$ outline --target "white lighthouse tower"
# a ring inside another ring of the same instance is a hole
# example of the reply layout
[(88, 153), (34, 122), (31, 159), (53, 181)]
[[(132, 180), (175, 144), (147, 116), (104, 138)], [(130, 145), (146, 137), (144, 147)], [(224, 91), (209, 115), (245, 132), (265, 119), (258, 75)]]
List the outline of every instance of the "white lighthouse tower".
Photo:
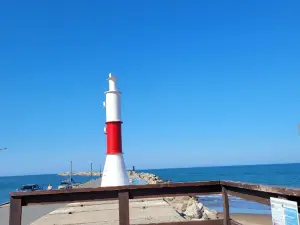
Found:
[(106, 101), (104, 102), (104, 106), (106, 109), (106, 127), (104, 128), (107, 138), (107, 144), (106, 159), (103, 173), (101, 183), (101, 187), (114, 186), (120, 186), (129, 184), (129, 180), (123, 156), (122, 145), (122, 133), (121, 126), (122, 122), (121, 117), (120, 100), (121, 102), (121, 92), (117, 90), (116, 84), (117, 78), (116, 79), (111, 72), (108, 79), (109, 83), (109, 91), (105, 92), (106, 96)]

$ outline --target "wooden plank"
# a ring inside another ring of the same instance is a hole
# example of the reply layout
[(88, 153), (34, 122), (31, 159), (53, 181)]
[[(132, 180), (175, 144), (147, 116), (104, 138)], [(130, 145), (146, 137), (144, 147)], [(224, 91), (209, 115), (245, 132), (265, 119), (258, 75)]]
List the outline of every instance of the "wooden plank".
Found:
[(22, 215), (22, 206), (21, 199), (18, 199), (10, 198), (10, 204), (9, 221), (9, 225), (21, 225)]
[(131, 185), (114, 187), (110, 187), (88, 188), (80, 188), (64, 190), (49, 190), (45, 191), (25, 192), (12, 192), (11, 191), (10, 196), (16, 197), (38, 195), (51, 195), (67, 193), (69, 194), (72, 193), (101, 192), (108, 192), (115, 191), (128, 190), (132, 191), (142, 189), (152, 189), (165, 188), (169, 189), (183, 187), (191, 187), (214, 186), (218, 186), (220, 185), (220, 181), (204, 181), (202, 182), (190, 182), (168, 183), (157, 184), (137, 185)]
[(130, 196), (132, 199), (143, 198), (164, 197), (180, 196), (184, 196), (188, 195), (189, 196), (200, 195), (203, 193), (221, 193), (221, 186), (219, 185), (208, 185), (200, 186), (196, 185), (198, 186), (178, 186), (159, 188), (144, 189), (142, 188), (134, 190), (130, 190)]
[(293, 188), (277, 187), (264, 185), (258, 184), (245, 183), (241, 182), (224, 181), (220, 181), (220, 184), (225, 187), (233, 187), (241, 189), (245, 189), (255, 191), (261, 192), (278, 195), (279, 196), (292, 196), (299, 197), (300, 195), (300, 189)]
[(239, 193), (239, 192), (227, 190), (227, 193), (230, 195), (234, 196), (250, 201), (252, 201), (266, 205), (270, 205), (270, 199), (252, 195), (250, 194)]
[[(266, 193), (262, 192), (254, 193), (249, 190), (238, 190), (233, 191), (231, 190), (227, 190), (227, 193), (230, 195), (238, 197), (246, 200), (251, 201), (270, 206), (270, 197), (281, 198), (279, 199), (284, 199), (297, 202), (299, 211), (300, 211), (300, 197), (296, 197), (284, 198), (279, 196), (275, 194)], [(248, 191), (248, 193), (244, 193), (247, 192)], [(241, 192), (242, 191), (244, 192)]]
[(229, 201), (227, 191), (223, 186), (222, 191), (223, 207), (224, 217), (223, 221), (223, 225), (230, 225), (230, 216), (229, 205)]
[(130, 225), (129, 212), (129, 193), (127, 192), (122, 192), (124, 191), (120, 192), (119, 193), (119, 224), (122, 225)]
[[(221, 219), (217, 219), (219, 220), (198, 220), (188, 221), (174, 222), (158, 223), (152, 223), (146, 225), (224, 225), (223, 224), (223, 220)], [(144, 225), (146, 224), (138, 224), (140, 225)]]
[[(43, 191), (39, 191), (27, 193), (10, 193), (15, 198), (22, 198), (22, 202), (23, 206), (27, 205), (38, 204), (47, 204), (68, 202), (87, 201), (97, 201), (105, 199), (110, 200), (118, 199), (118, 191), (128, 191), (131, 199), (142, 198), (164, 197), (169, 196), (200, 195), (203, 193), (221, 193), (221, 186), (216, 182), (197, 182), (195, 183), (189, 183), (167, 184), (123, 186), (119, 187), (78, 189), (65, 190)], [(124, 187), (128, 187), (128, 189), (124, 189)], [(139, 186), (139, 188), (135, 187)]]
[(44, 193), (31, 195), (22, 196), (18, 196), (18, 198), (22, 198), (22, 204), (23, 206), (39, 204), (45, 204), (66, 203), (76, 202), (93, 201), (100, 201), (104, 199), (107, 200), (114, 200), (118, 199), (118, 192), (116, 191), (94, 192), (82, 192), (76, 193), (65, 191), (67, 192), (52, 194), (53, 195), (47, 194), (42, 194)]
[(293, 201), (296, 201), (299, 205), (300, 201), (300, 195), (297, 195), (297, 193), (298, 189), (294, 189), (282, 188), (266, 186), (267, 185), (252, 184), (237, 182), (228, 182), (220, 181), (227, 190), (228, 194), (242, 198), (249, 201), (252, 201), (267, 205), (270, 205), (270, 197), (285, 199)]

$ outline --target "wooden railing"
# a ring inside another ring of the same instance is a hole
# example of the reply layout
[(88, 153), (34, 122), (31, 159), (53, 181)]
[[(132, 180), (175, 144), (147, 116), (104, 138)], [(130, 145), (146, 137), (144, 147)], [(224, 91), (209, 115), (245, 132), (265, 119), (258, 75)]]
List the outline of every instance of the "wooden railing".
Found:
[(10, 194), (10, 210), (9, 225), (21, 225), (22, 211), (22, 206), (41, 204), (46, 204), (63, 203), (106, 200), (119, 200), (119, 225), (130, 225), (129, 210), (129, 199), (161, 197), (192, 195), (202, 195), (222, 193), (223, 203), (223, 209), (224, 219), (201, 221), (190, 221), (178, 222), (160, 223), (155, 225), (194, 225), (198, 224), (205, 225), (228, 225), (233, 224), (237, 225), (240, 224), (230, 218), (228, 195), (236, 196), (250, 201), (254, 201), (263, 204), (270, 205), (270, 197), (282, 198), (298, 202), (298, 207), (300, 204), (300, 189), (292, 189), (245, 183), (226, 181), (209, 181), (205, 182), (181, 183), (141, 185), (134, 185), (117, 187), (93, 188), (88, 188), (65, 190), (37, 191), (35, 192), (15, 192)]

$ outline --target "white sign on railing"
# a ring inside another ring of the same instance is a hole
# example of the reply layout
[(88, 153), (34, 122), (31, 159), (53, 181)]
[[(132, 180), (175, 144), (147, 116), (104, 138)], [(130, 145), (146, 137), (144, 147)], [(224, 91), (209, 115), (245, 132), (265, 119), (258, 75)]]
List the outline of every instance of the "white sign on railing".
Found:
[(297, 202), (282, 199), (274, 198), (270, 198), (271, 207), (272, 215), (272, 224), (275, 225), (299, 225), (299, 221), (298, 210)]

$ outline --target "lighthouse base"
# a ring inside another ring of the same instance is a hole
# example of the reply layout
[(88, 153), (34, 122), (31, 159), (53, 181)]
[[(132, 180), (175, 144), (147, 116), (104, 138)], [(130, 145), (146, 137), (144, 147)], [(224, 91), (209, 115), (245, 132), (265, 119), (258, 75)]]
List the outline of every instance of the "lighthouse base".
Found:
[(101, 181), (101, 187), (116, 186), (130, 185), (129, 184), (129, 180), (124, 161), (123, 154), (110, 154), (106, 156), (106, 159), (103, 173)]

